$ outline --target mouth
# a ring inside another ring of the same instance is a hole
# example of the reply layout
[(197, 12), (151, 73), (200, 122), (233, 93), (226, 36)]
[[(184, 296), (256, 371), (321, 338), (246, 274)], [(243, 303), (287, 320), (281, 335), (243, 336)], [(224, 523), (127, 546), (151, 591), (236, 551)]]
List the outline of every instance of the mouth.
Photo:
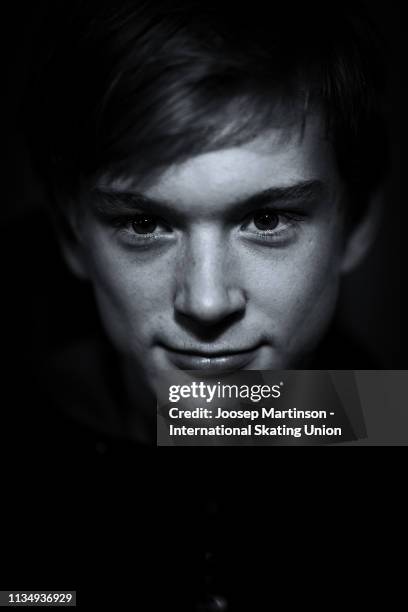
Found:
[(203, 370), (217, 372), (226, 372), (243, 369), (249, 365), (254, 359), (259, 348), (258, 346), (254, 348), (239, 350), (231, 350), (220, 352), (204, 352), (193, 350), (186, 351), (168, 347), (164, 347), (167, 356), (170, 362), (177, 368), (183, 370)]

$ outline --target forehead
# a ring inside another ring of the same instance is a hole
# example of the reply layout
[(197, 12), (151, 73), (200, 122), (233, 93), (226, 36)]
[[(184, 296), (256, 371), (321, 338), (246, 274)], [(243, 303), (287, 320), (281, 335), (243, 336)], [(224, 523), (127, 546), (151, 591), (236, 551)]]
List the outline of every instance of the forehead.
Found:
[(111, 179), (103, 176), (99, 184), (115, 191), (142, 193), (153, 200), (169, 202), (181, 209), (190, 209), (195, 205), (208, 209), (221, 207), (224, 203), (249, 197), (255, 193), (275, 187), (283, 187), (302, 182), (318, 180), (326, 185), (329, 190), (335, 188), (339, 180), (333, 148), (326, 136), (324, 123), (319, 114), (309, 115), (305, 122), (268, 129), (249, 142), (239, 146), (222, 149), (195, 155), (184, 161), (161, 169), (153, 177), (141, 178), (129, 167), (122, 176)]

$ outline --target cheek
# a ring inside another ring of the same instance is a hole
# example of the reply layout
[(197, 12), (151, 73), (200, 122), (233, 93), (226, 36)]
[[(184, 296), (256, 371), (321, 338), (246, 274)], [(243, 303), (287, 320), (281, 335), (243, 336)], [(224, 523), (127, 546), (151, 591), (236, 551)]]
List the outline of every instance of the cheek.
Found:
[(156, 327), (164, 318), (163, 314), (172, 294), (172, 280), (175, 274), (171, 268), (171, 260), (167, 261), (162, 258), (155, 260), (150, 257), (136, 256), (130, 252), (126, 253), (116, 248), (106, 240), (98, 239), (94, 232), (93, 239), (88, 242), (86, 254), (90, 279), (93, 286), (96, 299), (105, 328), (115, 344), (123, 347), (129, 344), (130, 338), (142, 340), (149, 337), (151, 329)]
[(308, 233), (297, 245), (282, 251), (271, 251), (270, 260), (264, 258), (262, 264), (258, 261), (253, 263), (257, 281), (252, 286), (252, 294), (257, 307), (262, 313), (263, 317), (269, 319), (269, 328), (272, 334), (287, 347), (298, 339), (317, 337), (324, 331), (332, 316), (338, 296), (341, 255), (341, 240), (334, 227), (331, 232), (322, 232), (317, 229)]

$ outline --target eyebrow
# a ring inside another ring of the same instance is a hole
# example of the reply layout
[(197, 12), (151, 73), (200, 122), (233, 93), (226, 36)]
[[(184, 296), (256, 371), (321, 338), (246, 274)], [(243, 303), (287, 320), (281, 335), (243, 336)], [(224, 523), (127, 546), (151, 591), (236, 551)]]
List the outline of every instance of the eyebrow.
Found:
[[(326, 190), (323, 181), (315, 180), (301, 181), (285, 186), (274, 186), (244, 198), (230, 202), (226, 207), (237, 213), (250, 209), (260, 208), (269, 204), (283, 203), (292, 204), (300, 203), (305, 204), (313, 202), (322, 197)], [(97, 195), (96, 208), (102, 214), (112, 214), (122, 211), (131, 213), (141, 209), (163, 214), (174, 213), (174, 203), (169, 201), (150, 197), (140, 192), (135, 191), (117, 190), (102, 186), (92, 188), (93, 193)]]

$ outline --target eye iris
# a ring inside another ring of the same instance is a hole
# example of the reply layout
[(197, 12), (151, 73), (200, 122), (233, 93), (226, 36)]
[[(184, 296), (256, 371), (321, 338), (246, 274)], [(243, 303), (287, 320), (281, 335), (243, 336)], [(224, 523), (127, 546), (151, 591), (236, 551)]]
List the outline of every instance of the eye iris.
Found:
[(146, 234), (153, 233), (157, 227), (157, 223), (153, 217), (145, 216), (141, 216), (132, 222), (132, 228), (136, 233), (141, 234)]
[(279, 222), (278, 215), (271, 213), (262, 212), (254, 215), (254, 222), (257, 229), (264, 231), (268, 230), (272, 230), (276, 228)]

